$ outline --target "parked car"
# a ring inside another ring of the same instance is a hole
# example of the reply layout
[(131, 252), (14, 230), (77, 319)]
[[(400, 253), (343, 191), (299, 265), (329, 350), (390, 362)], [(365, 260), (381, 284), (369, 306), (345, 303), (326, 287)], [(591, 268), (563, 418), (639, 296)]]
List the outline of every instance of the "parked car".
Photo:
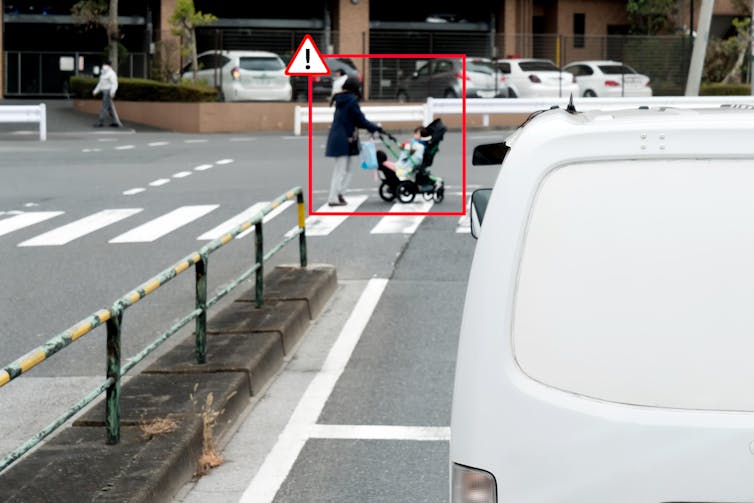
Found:
[(545, 59), (498, 59), (496, 64), (500, 71), (505, 75), (513, 97), (529, 98), (544, 97), (567, 97), (571, 95), (578, 96), (578, 86), (573, 75), (558, 68), (552, 61)]
[(586, 97), (619, 97), (623, 96), (634, 97), (642, 97), (653, 96), (649, 77), (639, 73), (631, 67), (620, 62), (607, 60), (605, 61), (579, 61), (568, 64), (563, 69), (573, 74), (579, 87), (579, 95)]
[[(199, 70), (197, 74), (197, 81), (219, 88), (225, 101), (263, 100), (268, 101), (291, 101), (292, 89), (289, 77), (284, 73), (285, 65), (280, 57), (274, 53), (261, 51), (207, 51), (198, 55)], [(181, 77), (185, 79), (194, 80), (190, 64), (184, 67), (181, 72)]]
[(754, 399), (751, 392), (754, 319), (751, 308), (754, 273), (754, 197), (754, 110), (721, 107), (683, 110), (666, 107), (584, 112), (552, 108), (537, 115), (502, 143), (476, 146), (472, 163), (494, 165), (500, 172), (492, 189), (480, 189), (472, 195), (471, 231), (478, 238), (468, 281), (458, 346), (449, 444), (452, 503), (497, 502), (575, 503), (754, 502), (751, 474), (754, 449)]
[[(423, 100), (428, 97), (445, 98), (458, 98), (462, 96), (463, 88), (463, 71), (461, 59), (431, 59), (422, 62), (415, 72), (410, 76), (399, 80), (396, 96), (399, 102)], [(508, 87), (505, 76), (497, 72), (491, 60), (484, 58), (467, 58), (466, 63), (466, 98), (483, 98), (508, 97)]]
[[(351, 59), (347, 58), (329, 58), (325, 57), (324, 60), (331, 72), (329, 75), (312, 77), (312, 92), (314, 101), (329, 100), (332, 92), (333, 81), (337, 78), (339, 70), (345, 72), (347, 76), (356, 78), (361, 82), (362, 78), (360, 73)], [(304, 76), (292, 76), (291, 81), (293, 89), (293, 100), (303, 102), (308, 100), (308, 77)]]

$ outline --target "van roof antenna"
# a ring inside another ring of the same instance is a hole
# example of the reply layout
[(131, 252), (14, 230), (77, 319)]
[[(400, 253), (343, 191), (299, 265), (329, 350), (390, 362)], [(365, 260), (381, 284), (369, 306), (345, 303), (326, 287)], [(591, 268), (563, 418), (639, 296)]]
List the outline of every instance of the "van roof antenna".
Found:
[(576, 109), (573, 102), (573, 94), (571, 93), (568, 105), (566, 108), (566, 112), (573, 114), (577, 113), (576, 112)]

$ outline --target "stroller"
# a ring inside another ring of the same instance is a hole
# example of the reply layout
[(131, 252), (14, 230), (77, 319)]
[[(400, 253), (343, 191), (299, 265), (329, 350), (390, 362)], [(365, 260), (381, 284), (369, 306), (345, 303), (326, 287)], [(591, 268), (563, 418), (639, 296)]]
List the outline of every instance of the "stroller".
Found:
[[(392, 201), (397, 197), (401, 203), (411, 203), (417, 194), (422, 194), (425, 200), (433, 200), (439, 204), (444, 198), (444, 179), (437, 177), (431, 177), (429, 168), (432, 164), (435, 155), (439, 149), (439, 144), (442, 140), (447, 129), (440, 119), (436, 119), (425, 127), (431, 137), (426, 143), (422, 161), (418, 165), (414, 164), (412, 173), (406, 177), (401, 177), (392, 169), (384, 164), (388, 156), (382, 151), (377, 152), (378, 171), (381, 182), (379, 189), (379, 194), (382, 199), (388, 202)], [(384, 137), (380, 135), (381, 140), (385, 146), (395, 158), (399, 158), (399, 143), (393, 135), (386, 134), (392, 144), (387, 142)], [(409, 159), (413, 165), (413, 160)]]

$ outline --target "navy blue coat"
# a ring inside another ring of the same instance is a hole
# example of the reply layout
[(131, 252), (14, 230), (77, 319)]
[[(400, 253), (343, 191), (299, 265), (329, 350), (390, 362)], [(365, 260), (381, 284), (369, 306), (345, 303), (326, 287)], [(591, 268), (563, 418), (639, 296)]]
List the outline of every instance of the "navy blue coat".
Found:
[(350, 92), (343, 92), (335, 95), (334, 100), (336, 108), (333, 121), (328, 134), (325, 156), (330, 157), (335, 157), (348, 155), (348, 143), (354, 132), (357, 127), (366, 129), (370, 132), (376, 132), (380, 127), (367, 120), (359, 107), (356, 95)]

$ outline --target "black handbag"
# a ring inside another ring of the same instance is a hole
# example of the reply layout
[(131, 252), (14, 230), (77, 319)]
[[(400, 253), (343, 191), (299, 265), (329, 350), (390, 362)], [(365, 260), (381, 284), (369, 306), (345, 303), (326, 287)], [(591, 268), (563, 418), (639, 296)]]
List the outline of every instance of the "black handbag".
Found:
[(360, 149), (359, 137), (359, 133), (358, 129), (355, 129), (353, 135), (349, 138), (348, 151), (349, 156), (359, 155)]

